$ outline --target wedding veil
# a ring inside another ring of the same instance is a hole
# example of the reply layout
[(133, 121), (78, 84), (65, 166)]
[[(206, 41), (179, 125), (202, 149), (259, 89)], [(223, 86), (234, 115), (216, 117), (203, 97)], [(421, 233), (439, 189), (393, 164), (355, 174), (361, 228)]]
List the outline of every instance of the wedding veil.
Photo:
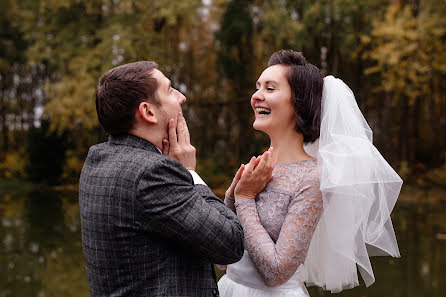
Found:
[(380, 255), (400, 256), (390, 216), (402, 186), (402, 180), (372, 144), (372, 132), (358, 107), (352, 91), (343, 81), (327, 75), (324, 79), (320, 136), (317, 141), (305, 147), (306, 152), (317, 158), (320, 175), (320, 189), (322, 193), (324, 210), (313, 236), (304, 266), (307, 274), (307, 285), (317, 285), (333, 292), (337, 292), (359, 285), (357, 269), (368, 287), (375, 280), (369, 257)]

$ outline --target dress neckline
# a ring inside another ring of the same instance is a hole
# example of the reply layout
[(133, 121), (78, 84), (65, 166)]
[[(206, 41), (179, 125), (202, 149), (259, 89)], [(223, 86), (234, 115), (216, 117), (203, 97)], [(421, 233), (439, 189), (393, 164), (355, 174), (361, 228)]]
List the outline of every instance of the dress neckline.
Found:
[(314, 161), (318, 160), (315, 158), (310, 158), (312, 159), (307, 159), (295, 161), (288, 162), (275, 164), (275, 167), (280, 167), (290, 165), (298, 164), (310, 161)]

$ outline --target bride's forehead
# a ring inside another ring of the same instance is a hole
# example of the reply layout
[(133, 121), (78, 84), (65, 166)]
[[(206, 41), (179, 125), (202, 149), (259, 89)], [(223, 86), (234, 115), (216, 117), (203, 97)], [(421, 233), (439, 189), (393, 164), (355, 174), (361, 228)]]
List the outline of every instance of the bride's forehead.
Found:
[(273, 80), (275, 81), (279, 81), (285, 79), (285, 72), (287, 68), (286, 66), (280, 65), (274, 65), (265, 69), (260, 76), (258, 80), (259, 84), (260, 83)]

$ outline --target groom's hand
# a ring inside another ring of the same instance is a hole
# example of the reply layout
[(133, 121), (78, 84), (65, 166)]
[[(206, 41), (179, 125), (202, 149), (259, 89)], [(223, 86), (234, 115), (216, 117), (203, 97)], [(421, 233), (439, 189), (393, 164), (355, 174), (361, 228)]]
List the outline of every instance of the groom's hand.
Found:
[(177, 119), (177, 124), (175, 127), (175, 121), (172, 119), (169, 120), (168, 127), (168, 135), (169, 139), (163, 139), (163, 148), (162, 153), (167, 156), (180, 162), (186, 169), (191, 170), (195, 170), (196, 164), (196, 151), (195, 147), (190, 144), (190, 136), (188, 128), (185, 119), (180, 112)]

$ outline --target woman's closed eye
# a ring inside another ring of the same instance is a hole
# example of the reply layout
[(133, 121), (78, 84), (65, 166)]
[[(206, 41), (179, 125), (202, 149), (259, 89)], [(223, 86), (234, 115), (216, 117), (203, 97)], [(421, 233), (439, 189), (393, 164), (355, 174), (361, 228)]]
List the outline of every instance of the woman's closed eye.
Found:
[[(273, 87), (266, 87), (266, 90), (269, 91), (273, 91), (276, 89)], [(260, 90), (260, 88), (255, 88), (254, 93)]]

